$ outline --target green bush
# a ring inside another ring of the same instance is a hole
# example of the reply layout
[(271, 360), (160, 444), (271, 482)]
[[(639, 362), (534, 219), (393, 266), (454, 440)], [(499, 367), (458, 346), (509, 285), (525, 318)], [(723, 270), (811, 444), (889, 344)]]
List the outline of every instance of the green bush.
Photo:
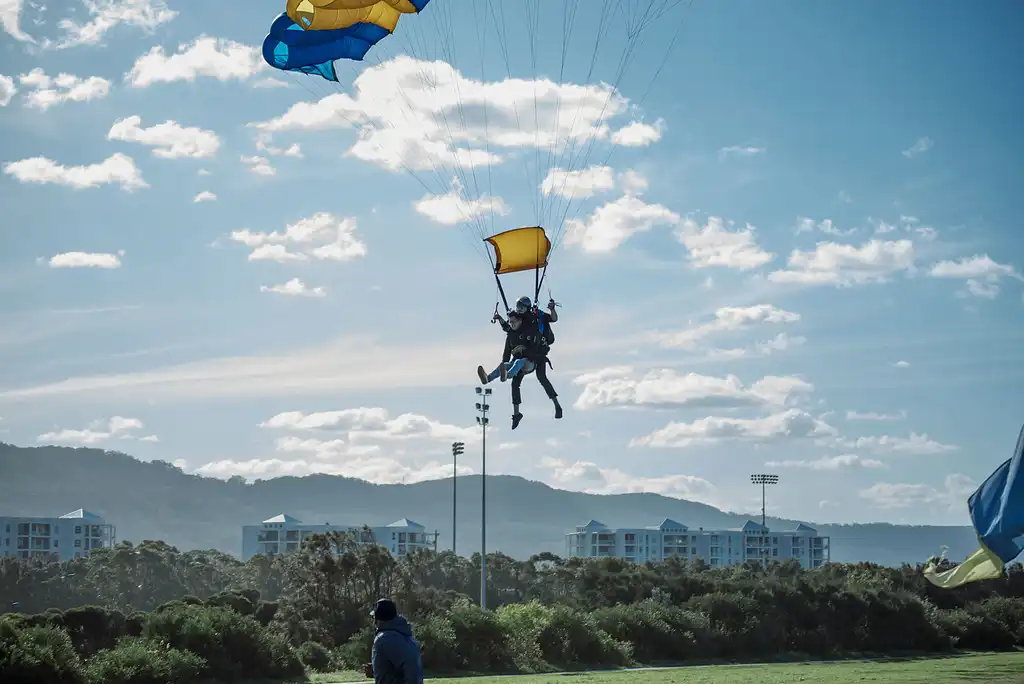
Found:
[(550, 668), (544, 659), (544, 654), (540, 644), (541, 633), (550, 625), (552, 618), (552, 609), (543, 606), (538, 600), (522, 604), (511, 604), (500, 607), (496, 612), (498, 624), (506, 636), (509, 651), (517, 671), (527, 673), (541, 672)]
[(540, 633), (539, 640), (544, 659), (547, 663), (558, 666), (573, 667), (582, 665), (593, 666), (622, 666), (632, 664), (632, 647), (629, 643), (617, 641), (599, 627), (593, 615), (563, 606), (556, 606), (551, 609), (549, 620)]
[(296, 654), (301, 663), (309, 670), (315, 672), (326, 672), (331, 670), (332, 666), (332, 657), (329, 650), (317, 642), (307, 642), (296, 649)]
[(372, 626), (366, 626), (345, 643), (333, 651), (333, 656), (336, 669), (361, 670), (364, 665), (370, 661), (372, 645), (377, 630)]
[(101, 651), (90, 660), (85, 668), (89, 684), (191, 684), (199, 682), (206, 666), (206, 661), (196, 654), (171, 647), (166, 642), (135, 637), (126, 637), (119, 640), (114, 649)]
[(938, 612), (938, 625), (951, 639), (957, 648), (973, 650), (1012, 650), (1016, 641), (1016, 635), (1008, 630), (1006, 625), (986, 615), (977, 615), (960, 608)]
[(462, 669), (478, 672), (513, 672), (515, 667), (504, 632), (494, 612), (481, 612), (480, 607), (462, 598), (454, 603), (447, 616), (454, 632)]
[(0, 621), (0, 682), (43, 684), (84, 684), (85, 675), (81, 659), (75, 650), (70, 637), (63, 629), (51, 626), (18, 626), (15, 621)]
[(633, 658), (643, 663), (678, 662), (694, 657), (707, 657), (715, 655), (710, 648), (712, 643), (709, 619), (705, 615), (651, 600), (647, 600), (633, 605), (621, 605), (596, 611), (593, 616), (598, 626), (616, 641), (633, 644)]
[(460, 668), (462, 664), (455, 631), (451, 621), (444, 613), (437, 613), (427, 617), (413, 625), (415, 637), (421, 645), (421, 653), (424, 668), (434, 672), (452, 672)]
[(143, 629), (143, 637), (165, 641), (176, 648), (190, 651), (206, 660), (205, 675), (222, 682), (234, 682), (248, 678), (284, 678), (303, 674), (303, 668), (296, 655), (282, 639), (250, 617), (240, 615), (230, 609), (218, 607), (181, 605), (172, 607), (150, 616)]

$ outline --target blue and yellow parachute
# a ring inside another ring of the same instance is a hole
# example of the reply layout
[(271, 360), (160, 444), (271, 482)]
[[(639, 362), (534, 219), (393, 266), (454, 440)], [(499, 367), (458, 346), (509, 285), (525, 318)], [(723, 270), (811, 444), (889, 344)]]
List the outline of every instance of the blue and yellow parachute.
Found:
[(319, 75), (330, 81), (338, 81), (334, 63), (337, 59), (361, 61), (372, 47), (383, 38), (394, 32), (401, 15), (419, 13), (431, 0), (288, 0), (285, 12), (274, 21), (263, 43), (262, 50), (264, 60), (275, 69)]

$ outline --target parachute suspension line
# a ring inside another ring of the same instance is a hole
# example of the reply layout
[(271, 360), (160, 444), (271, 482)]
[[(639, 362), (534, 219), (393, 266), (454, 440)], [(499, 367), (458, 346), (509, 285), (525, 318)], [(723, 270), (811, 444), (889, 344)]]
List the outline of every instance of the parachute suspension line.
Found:
[[(652, 15), (653, 8), (659, 4), (659, 0), (651, 0), (640, 19), (634, 24), (631, 18), (627, 17), (627, 45), (623, 54), (620, 58), (614, 81), (598, 118), (602, 119), (613, 95), (619, 91), (619, 85), (628, 70), (631, 59), (644, 30), (660, 18), (670, 9), (682, 3), (683, 0), (661, 0), (661, 8)], [(565, 209), (558, 224), (558, 233), (555, 238), (555, 243), (560, 244), (564, 236), (564, 227), (566, 219), (577, 189), (573, 188), (565, 204)], [(593, 150), (597, 137), (595, 132), (588, 143), (581, 167), (585, 167)], [(666, 52), (670, 54), (672, 43)], [(579, 207), (573, 217), (578, 213)]]
[[(553, 169), (553, 164), (558, 146), (561, 116), (562, 98), (558, 97), (555, 104), (554, 125), (554, 135), (552, 143), (548, 148), (544, 177), (541, 181), (540, 189), (542, 206), (541, 215), (542, 225), (547, 225), (548, 217), (544, 203), (549, 194), (545, 184)], [(560, 87), (565, 81), (565, 70), (568, 48), (575, 23), (576, 12), (580, 3), (572, 2), (563, 2), (562, 31), (562, 44), (560, 54), (560, 63), (558, 81)]]
[[(490, 233), (495, 234), (495, 220), (494, 211), (495, 199), (493, 185), (492, 163), (489, 142), (489, 130), (488, 107), (485, 99), (483, 108), (484, 126), (484, 142), (487, 159), (486, 163), (488, 192), (487, 197), (487, 204), (490, 221)], [(487, 15), (485, 12), (481, 28), (478, 34), (481, 75), (482, 82), (486, 83), (486, 47), (487, 25)], [(480, 24), (477, 13), (478, 5), (475, 1), (473, 5), (474, 25)]]
[[(562, 202), (560, 198), (564, 197), (565, 187), (569, 180), (574, 167), (572, 162), (575, 157), (574, 151), (579, 144), (579, 138), (576, 134), (576, 126), (581, 116), (585, 102), (585, 98), (581, 98), (576, 108), (571, 125), (567, 134), (566, 143), (560, 151), (556, 168), (560, 170), (562, 177), (557, 190), (553, 190), (555, 210), (552, 214), (553, 219)], [(598, 26), (584, 84), (585, 89), (589, 89), (592, 84), (594, 72), (601, 49), (603, 40), (608, 34), (612, 26), (611, 22), (610, 1), (604, 0), (598, 19)], [(561, 223), (554, 223), (552, 227), (554, 231), (553, 251), (558, 243), (562, 227)], [(566, 164), (566, 154), (570, 155), (569, 160)]]
[(537, 195), (536, 212), (536, 225), (544, 227), (544, 200), (541, 186), (542, 184), (540, 162), (541, 157), (540, 148), (540, 121), (538, 109), (537, 92), (537, 33), (539, 29), (539, 8), (536, 4), (536, 0), (526, 0), (526, 12), (529, 36), (531, 68), (533, 91), (533, 113), (535, 173), (533, 192)]
[[(500, 49), (506, 68), (507, 79), (512, 79), (512, 75), (508, 36), (505, 20), (503, 0), (498, 0), (498, 14), (494, 13), (493, 0), (488, 0), (488, 5), (495, 23)], [(530, 197), (534, 213), (537, 213), (536, 195), (534, 193), (535, 189), (531, 181), (527, 157), (523, 155), (522, 160), (528, 196)], [(517, 101), (514, 97), (512, 103), (518, 129), (522, 129), (522, 124)], [(500, 13), (500, 21), (497, 17)]]
[[(688, 0), (686, 5), (680, 13), (680, 18), (670, 42), (654, 75), (638, 101), (637, 106), (641, 106), (653, 88), (670, 57), (686, 23), (688, 12), (696, 0)], [(662, 9), (652, 21), (656, 21), (676, 7), (682, 4), (684, 0), (666, 0), (667, 7)], [(602, 162), (602, 166), (607, 165), (616, 150), (616, 146), (612, 145)], [(575, 220), (582, 205), (578, 205), (570, 220)], [(569, 208), (568, 204), (560, 225), (564, 225)], [(557, 239), (559, 244), (563, 235), (559, 235)]]

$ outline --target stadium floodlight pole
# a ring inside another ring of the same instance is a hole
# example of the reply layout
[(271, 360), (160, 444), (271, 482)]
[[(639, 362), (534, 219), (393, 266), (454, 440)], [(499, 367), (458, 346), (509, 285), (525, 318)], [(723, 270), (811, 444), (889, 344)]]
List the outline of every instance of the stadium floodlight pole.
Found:
[(452, 551), (456, 554), (456, 536), (457, 514), (457, 462), (458, 456), (464, 454), (464, 443), (460, 441), (452, 443), (453, 467), (453, 506), (452, 517), (453, 521), (452, 538)]
[(766, 486), (778, 484), (779, 476), (774, 474), (762, 474), (754, 474), (750, 475), (752, 483), (761, 485), (762, 491), (762, 528), (761, 532), (762, 540), (761, 546), (762, 564), (766, 568), (767, 562), (767, 555), (764, 546), (766, 523)]
[(476, 404), (476, 409), (480, 414), (477, 418), (477, 423), (482, 427), (482, 444), (481, 495), (481, 571), (480, 604), (481, 610), (486, 610), (486, 568), (487, 564), (486, 557), (486, 433), (489, 420), (488, 416), (489, 408), (487, 401), (493, 392), (490, 388), (475, 387), (476, 395), (481, 395), (482, 401)]

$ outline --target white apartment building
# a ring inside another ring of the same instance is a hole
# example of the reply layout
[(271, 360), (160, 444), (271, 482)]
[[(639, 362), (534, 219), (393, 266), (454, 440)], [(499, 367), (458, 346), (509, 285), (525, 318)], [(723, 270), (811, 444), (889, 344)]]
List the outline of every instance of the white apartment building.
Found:
[(783, 561), (796, 558), (805, 569), (819, 568), (830, 560), (829, 537), (819, 536), (816, 529), (801, 523), (794, 530), (774, 532), (756, 522), (749, 521), (741, 528), (722, 530), (691, 530), (677, 521), (666, 519), (659, 525), (652, 527), (611, 529), (594, 519), (565, 536), (567, 557), (619, 557), (640, 563), (660, 561), (675, 555), (690, 560), (703, 559), (711, 568), (739, 564), (749, 560)]
[(0, 517), (0, 556), (11, 556), (23, 559), (43, 557), (61, 561), (65, 561), (88, 554), (92, 549), (113, 547), (116, 540), (116, 528), (101, 517), (84, 509), (79, 509), (58, 517)]
[(299, 551), (302, 541), (314, 534), (322, 534), (330, 531), (354, 533), (361, 543), (375, 543), (389, 549), (393, 555), (400, 557), (414, 550), (434, 548), (434, 535), (427, 535), (423, 526), (406, 518), (399, 519), (387, 526), (370, 528), (369, 533), (365, 533), (362, 526), (321, 524), (306, 524), (292, 516), (283, 513), (265, 520), (261, 524), (242, 526), (242, 560), (245, 561), (256, 555), (275, 555)]

